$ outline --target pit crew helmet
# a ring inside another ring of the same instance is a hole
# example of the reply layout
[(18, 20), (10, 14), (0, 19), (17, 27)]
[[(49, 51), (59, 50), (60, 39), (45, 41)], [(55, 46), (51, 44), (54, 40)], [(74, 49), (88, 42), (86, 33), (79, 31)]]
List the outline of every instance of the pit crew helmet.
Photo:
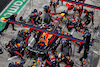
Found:
[(84, 13), (87, 13), (87, 10), (85, 8)]
[(81, 22), (81, 18), (78, 18), (78, 22)]
[(43, 12), (39, 11), (39, 15), (43, 14), (41, 13)]
[(51, 55), (52, 53), (52, 51), (48, 51), (48, 55)]
[(23, 44), (18, 43), (14, 46), (17, 47), (21, 47), (22, 45)]
[(6, 48), (10, 48), (9, 44), (7, 43), (5, 44)]
[(23, 29), (19, 31), (18, 34), (19, 35), (27, 36), (29, 33), (30, 32), (26, 29)]
[(37, 9), (34, 9), (34, 12), (38, 12)]

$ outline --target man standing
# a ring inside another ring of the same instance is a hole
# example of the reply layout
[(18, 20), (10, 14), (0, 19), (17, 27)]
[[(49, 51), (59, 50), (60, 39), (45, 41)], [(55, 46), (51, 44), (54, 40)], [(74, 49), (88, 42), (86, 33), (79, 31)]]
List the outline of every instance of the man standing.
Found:
[(85, 33), (87, 34), (84, 35), (85, 38), (83, 39), (87, 42), (84, 44), (84, 53), (82, 57), (80, 59), (81, 62), (82, 60), (87, 58), (88, 57), (89, 47), (90, 43), (89, 45), (91, 39), (91, 35), (89, 31)]
[[(14, 24), (7, 22), (5, 28), (1, 31), (0, 32), (1, 36), (2, 34), (2, 32), (8, 28), (9, 24), (12, 24), (12, 30), (16, 31), (15, 27), (14, 29)], [(16, 21), (17, 14), (13, 14), (15, 15), (11, 15), (8, 19), (14, 21)]]

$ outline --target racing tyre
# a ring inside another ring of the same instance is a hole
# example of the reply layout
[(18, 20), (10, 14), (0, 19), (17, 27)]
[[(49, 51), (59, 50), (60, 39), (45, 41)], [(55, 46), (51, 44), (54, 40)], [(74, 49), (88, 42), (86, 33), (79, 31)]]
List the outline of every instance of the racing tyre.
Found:
[(46, 13), (44, 17), (44, 22), (48, 24), (50, 23), (50, 17), (49, 13)]

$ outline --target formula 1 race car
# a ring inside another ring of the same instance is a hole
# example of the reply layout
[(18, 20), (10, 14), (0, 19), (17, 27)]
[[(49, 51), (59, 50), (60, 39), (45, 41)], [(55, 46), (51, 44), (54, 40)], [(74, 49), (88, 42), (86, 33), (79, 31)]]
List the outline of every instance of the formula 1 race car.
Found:
[[(42, 33), (42, 32), (40, 32), (35, 35), (36, 36), (35, 39), (36, 39), (36, 43), (33, 45), (33, 47), (28, 47), (28, 49), (27, 49), (29, 51), (29, 56), (33, 56), (35, 54), (36, 55), (38, 54), (38, 56), (45, 56), (47, 54), (47, 51), (49, 51), (49, 50), (56, 50), (55, 47), (57, 47), (59, 45), (60, 41), (61, 38), (58, 37), (48, 33), (45, 32)], [(30, 55), (30, 54), (33, 54), (33, 55)], [(37, 36), (36, 35), (37, 35)], [(36, 37), (37, 37), (37, 38)]]

